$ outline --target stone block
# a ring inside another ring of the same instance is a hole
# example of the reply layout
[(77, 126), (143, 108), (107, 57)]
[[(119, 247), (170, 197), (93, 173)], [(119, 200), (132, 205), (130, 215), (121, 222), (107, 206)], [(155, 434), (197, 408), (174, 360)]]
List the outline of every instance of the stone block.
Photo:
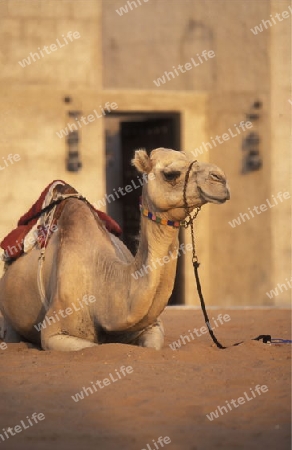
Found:
[(56, 25), (56, 21), (49, 19), (44, 19), (40, 20), (36, 19), (28, 19), (23, 22), (23, 31), (24, 37), (35, 38), (41, 38), (48, 42), (46, 45), (49, 45), (49, 40), (53, 42), (57, 38)]
[[(5, 40), (12, 37), (17, 38), (20, 36), (21, 28), (21, 24), (19, 20), (17, 19), (6, 18), (2, 18), (0, 24), (0, 31), (1, 35), (3, 38)], [(1, 1), (0, 4), (1, 6)]]
[(73, 10), (73, 17), (76, 19), (80, 19), (85, 20), (83, 19), (92, 20), (97, 20), (101, 13), (102, 4), (102, 0), (87, 0), (86, 2), (82, 0), (76, 0), (72, 2)]
[(40, 1), (22, 0), (10, 0), (5, 3), (7, 3), (8, 11), (9, 15), (13, 17), (40, 17), (41, 15), (41, 6), (42, 0)]
[(8, 2), (6, 1), (0, 0), (0, 17), (3, 18), (7, 16), (8, 16)]
[(53, 0), (43, 0), (45, 1), (41, 1), (41, 13), (42, 17), (53, 18), (59, 18), (72, 17), (73, 11), (73, 7), (74, 1), (70, 0), (63, 0), (59, 1)]
[(87, 40), (90, 35), (91, 35), (91, 40), (96, 39), (96, 33), (97, 35), (96, 27), (91, 23), (83, 22), (85, 21), (71, 20), (62, 19), (57, 21), (56, 28), (57, 36), (62, 36), (62, 34), (66, 35), (68, 31), (76, 32), (74, 31), (76, 31), (80, 33), (80, 37), (77, 41), (85, 37), (85, 35)]

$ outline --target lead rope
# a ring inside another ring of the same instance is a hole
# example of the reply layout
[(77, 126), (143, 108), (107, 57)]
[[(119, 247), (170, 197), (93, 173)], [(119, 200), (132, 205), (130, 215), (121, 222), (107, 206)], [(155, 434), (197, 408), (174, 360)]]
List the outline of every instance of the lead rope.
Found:
[[(190, 172), (194, 163), (198, 162), (195, 159), (190, 165), (186, 173), (184, 186), (183, 193), (184, 207), (187, 219), (185, 219), (184, 223), (184, 227), (187, 228), (190, 226), (191, 231), (192, 249), (192, 262), (196, 281), (197, 289), (201, 305), (201, 307), (208, 330), (211, 337), (216, 346), (221, 349), (229, 348), (222, 345), (217, 339), (211, 327), (208, 315), (206, 308), (201, 286), (198, 270), (200, 263), (198, 262), (198, 258), (196, 254), (195, 240), (194, 229), (194, 221), (201, 209), (201, 207), (197, 207), (192, 217), (191, 215), (191, 211), (187, 203), (186, 195), (187, 185), (189, 178)], [(272, 343), (271, 335), (260, 335), (252, 340), (263, 340), (263, 343)], [(230, 346), (237, 346), (245, 341), (243, 341), (235, 343)]]

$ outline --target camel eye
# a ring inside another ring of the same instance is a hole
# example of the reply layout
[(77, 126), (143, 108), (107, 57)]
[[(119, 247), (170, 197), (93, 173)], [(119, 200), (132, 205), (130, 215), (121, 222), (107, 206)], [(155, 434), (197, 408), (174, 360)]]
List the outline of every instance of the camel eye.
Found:
[(224, 182), (224, 181), (223, 177), (219, 174), (213, 172), (213, 173), (210, 174), (210, 178), (214, 180), (215, 181)]
[(172, 171), (170, 172), (163, 172), (164, 177), (166, 181), (173, 181), (177, 179), (181, 174), (181, 172), (179, 171)]

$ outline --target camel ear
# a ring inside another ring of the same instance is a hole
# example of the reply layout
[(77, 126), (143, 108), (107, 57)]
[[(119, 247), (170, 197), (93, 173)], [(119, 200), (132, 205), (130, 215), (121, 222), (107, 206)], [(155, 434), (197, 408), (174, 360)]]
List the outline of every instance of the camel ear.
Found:
[(146, 151), (141, 149), (140, 150), (136, 150), (135, 153), (134, 157), (131, 162), (133, 166), (135, 166), (138, 171), (142, 173), (147, 173), (147, 174), (151, 171), (152, 167), (152, 164), (150, 159)]

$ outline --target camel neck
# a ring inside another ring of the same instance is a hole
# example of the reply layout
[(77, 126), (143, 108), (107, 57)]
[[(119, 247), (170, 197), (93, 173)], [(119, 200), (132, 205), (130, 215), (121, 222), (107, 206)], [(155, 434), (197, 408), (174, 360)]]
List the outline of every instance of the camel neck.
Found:
[(136, 260), (136, 266), (141, 266), (144, 264), (149, 264), (153, 260), (167, 256), (168, 252), (176, 245), (178, 244), (178, 238), (179, 228), (176, 228), (157, 223), (156, 221), (149, 220), (149, 218), (141, 215), (141, 228), (140, 241), (135, 260)]
[(136, 318), (136, 322), (138, 330), (151, 324), (161, 314), (167, 303), (173, 289), (178, 255), (178, 247), (179, 243), (178, 238), (179, 229), (159, 224), (158, 224), (141, 215), (141, 233), (139, 247), (133, 263), (130, 268), (131, 272), (131, 295), (134, 300), (131, 306), (131, 316)]

